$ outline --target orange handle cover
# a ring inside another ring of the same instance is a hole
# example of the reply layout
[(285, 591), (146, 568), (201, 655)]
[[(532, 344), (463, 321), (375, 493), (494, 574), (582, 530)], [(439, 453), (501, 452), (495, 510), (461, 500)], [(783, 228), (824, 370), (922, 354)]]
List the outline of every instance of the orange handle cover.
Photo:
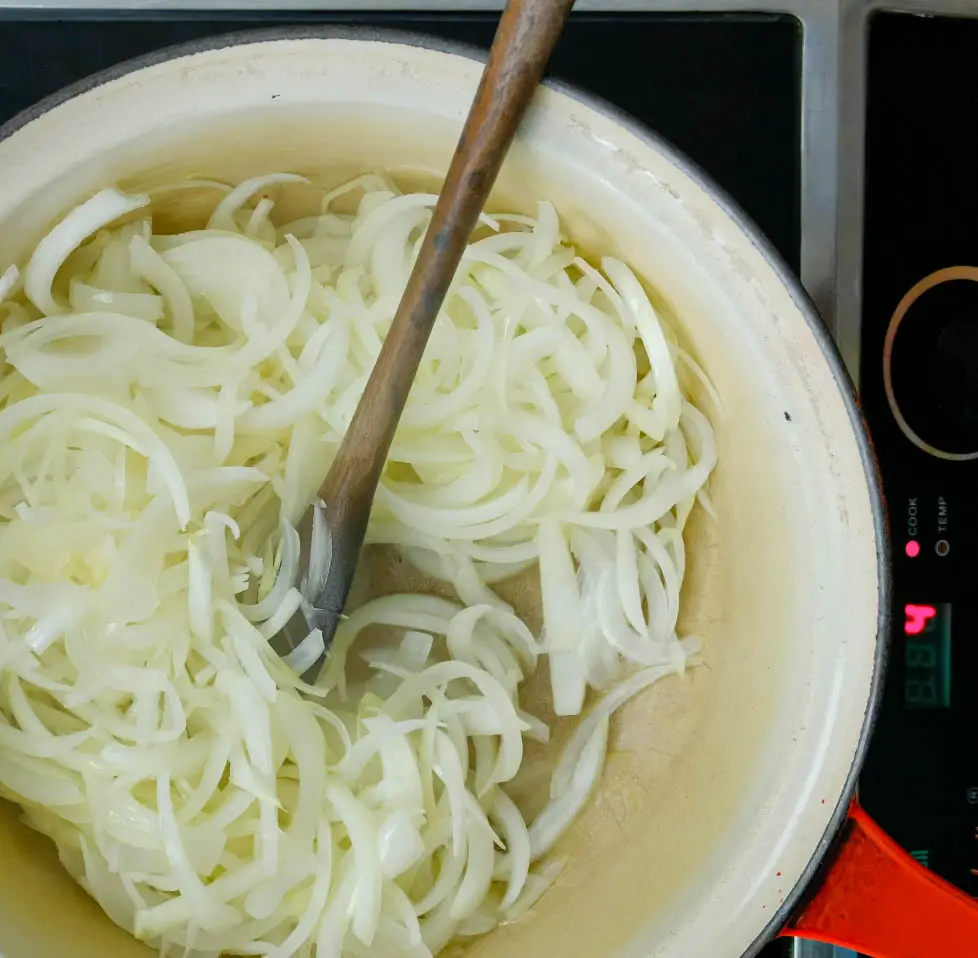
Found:
[(835, 855), (821, 886), (782, 931), (782, 935), (816, 940), (848, 948), (875, 958), (978, 958), (978, 902), (923, 867), (903, 851), (857, 804), (853, 803)]

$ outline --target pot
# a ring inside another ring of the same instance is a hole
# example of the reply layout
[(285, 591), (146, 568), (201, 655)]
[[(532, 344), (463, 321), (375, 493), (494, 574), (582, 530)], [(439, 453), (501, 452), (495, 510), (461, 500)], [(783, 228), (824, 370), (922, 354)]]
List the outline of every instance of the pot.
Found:
[[(717, 518), (698, 515), (687, 533), (690, 565), (684, 596), (684, 631), (702, 636), (709, 665), (652, 689), (620, 712), (602, 788), (566, 842), (569, 864), (530, 916), (471, 944), (477, 958), (556, 952), (576, 958), (647, 956), (731, 958), (754, 954), (779, 931), (836, 941), (885, 958), (920, 958), (978, 940), (978, 906), (912, 863), (850, 802), (880, 689), (888, 615), (887, 550), (883, 510), (872, 456), (851, 387), (828, 335), (796, 281), (744, 215), (685, 157), (608, 106), (555, 84), (539, 95), (507, 162), (490, 205), (530, 210), (538, 197), (554, 201), (570, 238), (585, 248), (619, 255), (641, 273), (707, 369), (725, 406), (717, 425), (720, 465), (711, 488)], [(23, 256), (57, 217), (81, 197), (112, 182), (138, 190), (196, 173), (235, 181), (260, 171), (288, 169), (337, 180), (376, 167), (407, 180), (431, 180), (444, 171), (480, 74), (477, 58), (430, 42), (387, 34), (308, 29), (245, 35), (176, 48), (99, 75), (23, 114), (0, 132), (0, 264)], [(0, 810), (0, 951), (8, 958), (135, 956), (151, 953), (111, 923), (61, 869), (52, 849), (6, 806)]]

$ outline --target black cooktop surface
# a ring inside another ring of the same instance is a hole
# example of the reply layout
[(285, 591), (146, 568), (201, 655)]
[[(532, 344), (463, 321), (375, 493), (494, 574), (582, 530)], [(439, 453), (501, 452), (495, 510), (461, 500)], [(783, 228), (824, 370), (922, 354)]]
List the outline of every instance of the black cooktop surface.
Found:
[[(594, 93), (644, 122), (688, 154), (730, 193), (763, 230), (795, 271), (799, 261), (799, 95), (798, 64), (801, 36), (799, 22), (788, 16), (723, 15), (573, 15), (551, 61), (550, 74)], [(0, 14), (0, 123), (69, 83), (125, 60), (170, 45), (208, 36), (273, 25), (308, 23), (383, 26), (431, 34), (487, 49), (498, 17), (494, 14), (329, 13), (276, 11), (252, 15), (207, 13), (58, 14), (11, 12)]]

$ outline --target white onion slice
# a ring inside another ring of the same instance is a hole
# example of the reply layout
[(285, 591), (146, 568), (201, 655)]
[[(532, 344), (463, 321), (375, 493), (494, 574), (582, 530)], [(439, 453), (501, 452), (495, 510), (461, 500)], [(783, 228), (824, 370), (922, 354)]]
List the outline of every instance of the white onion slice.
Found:
[(183, 343), (190, 343), (193, 337), (194, 317), (190, 296), (183, 282), (177, 274), (143, 237), (134, 236), (130, 242), (129, 251), (134, 273), (148, 284), (159, 291), (170, 310), (174, 338)]
[(223, 198), (213, 212), (208, 223), (208, 229), (226, 229), (233, 232), (237, 229), (234, 218), (235, 215), (255, 193), (269, 186), (292, 182), (309, 183), (306, 178), (294, 174), (282, 173), (275, 173), (251, 178), (240, 183)]
[(67, 214), (55, 228), (39, 243), (27, 265), (24, 275), (25, 294), (41, 312), (49, 315), (64, 312), (66, 308), (53, 298), (52, 287), (56, 274), (69, 255), (87, 238), (103, 227), (125, 215), (150, 204), (149, 197), (144, 195), (128, 195), (113, 187), (101, 191)]
[(599, 700), (585, 715), (566, 744), (553, 774), (551, 782), (551, 796), (556, 798), (571, 789), (575, 769), (579, 764), (592, 736), (600, 725), (630, 699), (649, 686), (667, 676), (675, 674), (680, 670), (674, 666), (660, 666), (642, 670), (624, 680)]
[(16, 288), (20, 280), (20, 271), (15, 265), (11, 264), (4, 271), (0, 278), (0, 302), (6, 299)]
[(537, 860), (549, 851), (583, 809), (596, 785), (603, 767), (607, 744), (609, 720), (607, 715), (603, 715), (589, 730), (589, 735), (567, 782), (567, 787), (549, 802), (534, 820), (528, 830), (531, 860)]

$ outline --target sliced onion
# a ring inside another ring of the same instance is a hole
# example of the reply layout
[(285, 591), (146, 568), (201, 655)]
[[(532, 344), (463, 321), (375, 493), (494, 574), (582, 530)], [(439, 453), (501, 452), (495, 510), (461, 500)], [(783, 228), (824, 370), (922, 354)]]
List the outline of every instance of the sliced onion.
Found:
[(553, 774), (551, 782), (551, 796), (557, 798), (572, 789), (573, 776), (592, 737), (601, 724), (630, 699), (649, 686), (667, 676), (678, 673), (676, 666), (659, 666), (640, 671), (623, 681), (598, 701), (585, 715), (566, 744)]
[(567, 782), (567, 787), (549, 802), (533, 821), (528, 830), (531, 860), (536, 860), (547, 853), (564, 833), (583, 809), (597, 783), (603, 767), (607, 744), (609, 720), (607, 715), (603, 715), (589, 730), (589, 735)]
[(179, 342), (190, 343), (193, 337), (194, 325), (194, 315), (190, 296), (182, 280), (167, 262), (141, 236), (134, 236), (130, 243), (129, 251), (133, 269), (136, 275), (158, 291), (169, 307), (174, 336)]
[[(656, 679), (683, 671), (699, 645), (675, 634), (686, 561), (682, 532), (717, 460), (712, 427), (681, 390), (686, 381), (716, 400), (708, 380), (653, 307), (636, 274), (611, 258), (598, 271), (565, 242), (554, 207), (541, 202), (535, 216), (484, 217), (435, 325), (378, 490), (367, 540), (394, 546), (456, 598), (387, 594), (348, 611), (327, 651), (323, 631), (313, 628), (283, 660), (269, 640), (318, 597), (334, 563), (326, 505), (314, 505), (306, 577), (295, 523), (332, 462), (383, 342), (430, 218), (434, 195), (400, 193), (386, 178), (370, 174), (322, 194), (321, 211), (282, 226), (264, 189), (305, 179), (272, 172), (233, 186), (192, 180), (215, 204), (207, 229), (161, 235), (149, 217), (120, 226), (111, 223), (149, 202), (109, 189), (67, 214), (28, 260), (0, 273), (5, 375), (0, 391), (0, 792), (21, 803), (30, 824), (53, 839), (65, 865), (116, 922), (159, 949), (201, 958), (221, 953), (416, 958), (525, 914), (553, 882), (561, 862), (548, 855), (598, 786), (613, 710)], [(521, 771), (525, 739), (548, 742), (549, 726), (520, 706), (521, 686), (546, 655), (556, 713), (581, 714), (590, 689), (607, 692), (579, 721), (553, 772), (550, 801), (530, 826), (504, 788)], [(544, 628), (535, 635), (499, 593), (520, 595), (538, 564)], [(299, 679), (326, 656), (321, 686)]]
[(235, 215), (255, 193), (269, 186), (292, 182), (308, 183), (307, 179), (297, 175), (285, 173), (273, 173), (245, 180), (229, 192), (220, 202), (212, 214), (208, 224), (208, 229), (226, 229), (232, 232), (236, 231)]
[(323, 635), (321, 630), (317, 628), (311, 630), (307, 636), (290, 652), (283, 659), (284, 663), (297, 675), (303, 675), (318, 661), (325, 651), (325, 644)]
[(73, 210), (39, 243), (27, 265), (24, 275), (24, 288), (27, 296), (41, 312), (50, 315), (67, 311), (53, 298), (52, 287), (56, 274), (69, 255), (87, 238), (103, 227), (125, 215), (149, 204), (149, 197), (144, 195), (128, 195), (113, 187), (99, 192)]
[(8, 297), (16, 288), (20, 280), (20, 271), (15, 265), (11, 264), (4, 271), (0, 277), (0, 303)]

